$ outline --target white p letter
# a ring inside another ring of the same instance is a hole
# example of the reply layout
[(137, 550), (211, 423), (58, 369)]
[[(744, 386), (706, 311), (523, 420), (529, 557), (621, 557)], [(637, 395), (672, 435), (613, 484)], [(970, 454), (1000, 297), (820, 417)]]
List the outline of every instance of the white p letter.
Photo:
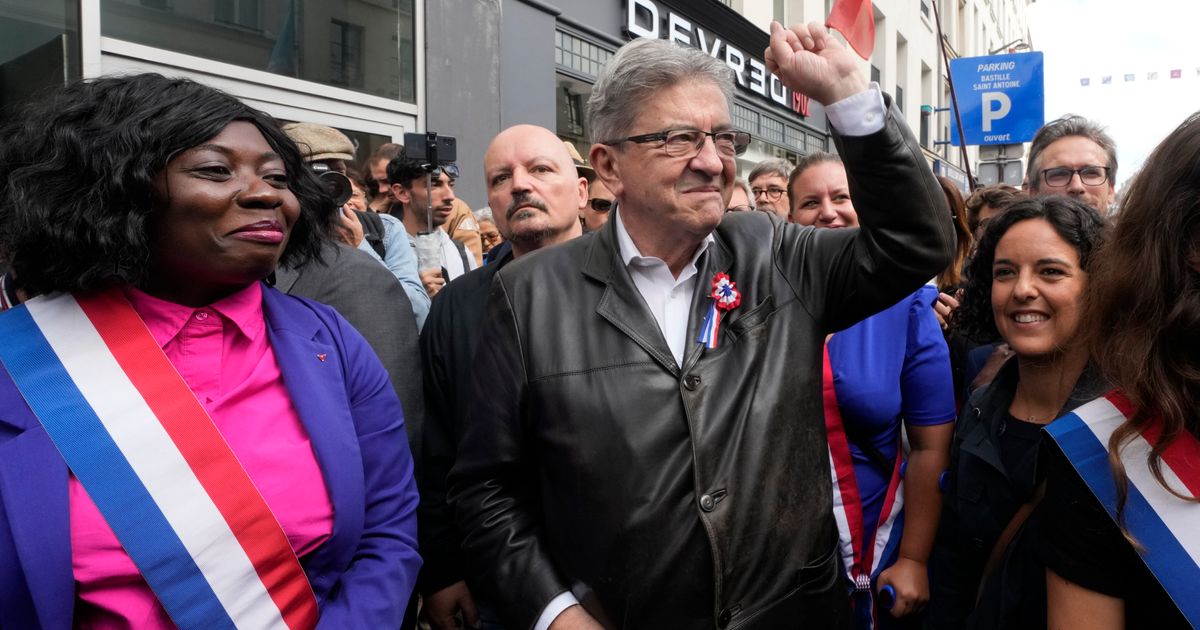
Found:
[[(1011, 100), (1004, 92), (986, 92), (982, 94), (982, 125), (984, 133), (992, 131), (992, 123), (997, 120), (1003, 119), (1011, 111)], [(999, 104), (994, 109), (992, 104)]]

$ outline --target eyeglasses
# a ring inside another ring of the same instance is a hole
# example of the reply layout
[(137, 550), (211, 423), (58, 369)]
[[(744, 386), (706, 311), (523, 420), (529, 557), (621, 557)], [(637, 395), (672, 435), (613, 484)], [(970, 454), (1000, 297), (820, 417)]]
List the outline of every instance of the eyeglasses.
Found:
[(1079, 175), (1082, 183), (1086, 185), (1102, 185), (1108, 180), (1110, 168), (1098, 166), (1086, 166), (1080, 169), (1073, 169), (1065, 167), (1058, 167), (1041, 170), (1043, 180), (1047, 186), (1056, 187), (1064, 187), (1069, 185), (1075, 174)]
[(460, 170), (456, 163), (446, 163), (438, 165), (436, 168), (432, 168), (429, 164), (423, 164), (422, 168), (431, 173), (436, 175), (439, 170), (452, 180), (457, 180), (460, 176)]
[(695, 129), (676, 129), (634, 136), (603, 142), (602, 144), (613, 146), (627, 141), (641, 144), (660, 141), (665, 152), (672, 157), (694, 157), (700, 152), (706, 137), (712, 137), (718, 153), (725, 157), (730, 157), (744, 153), (750, 143), (751, 137), (749, 133), (738, 131), (725, 131), (707, 132)]
[(769, 201), (773, 202), (779, 200), (787, 191), (782, 188), (772, 186), (767, 188), (752, 188), (751, 191), (754, 199), (757, 199), (761, 195), (765, 195)]
[(596, 198), (591, 198), (588, 203), (595, 212), (606, 213), (611, 210), (613, 204), (612, 200), (608, 200)]

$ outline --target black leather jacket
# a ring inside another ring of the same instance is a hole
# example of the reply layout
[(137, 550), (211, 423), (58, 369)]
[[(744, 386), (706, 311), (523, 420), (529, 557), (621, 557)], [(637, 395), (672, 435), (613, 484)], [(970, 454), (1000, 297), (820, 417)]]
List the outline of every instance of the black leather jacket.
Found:
[(709, 305), (709, 287), (715, 272), (726, 271), (742, 293), (741, 306), (725, 315), (716, 350), (691, 343), (679, 367), (621, 260), (613, 220), (598, 232), (520, 258), (500, 271), (494, 283), (478, 351), (467, 421), (449, 483), (470, 570), (510, 627), (529, 628), (553, 597), (569, 589), (605, 626), (631, 628), (834, 628), (846, 625), (848, 599), (841, 583), (821, 398), (821, 351), (824, 337), (900, 300), (942, 269), (949, 262), (954, 240), (946, 202), (916, 142), (893, 109), (885, 128), (872, 136), (837, 139), (863, 229), (814, 230), (759, 213), (732, 213), (713, 233), (715, 240), (700, 260), (687, 338), (694, 341)]

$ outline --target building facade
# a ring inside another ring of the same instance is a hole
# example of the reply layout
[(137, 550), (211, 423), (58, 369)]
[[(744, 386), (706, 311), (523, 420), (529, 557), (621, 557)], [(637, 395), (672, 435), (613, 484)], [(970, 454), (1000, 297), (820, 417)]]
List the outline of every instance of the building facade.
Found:
[[(965, 164), (970, 164), (972, 175), (986, 183), (995, 175), (995, 150), (984, 150), (983, 178), (979, 177), (981, 156), (977, 146), (968, 147), (966, 163), (958, 147), (948, 145), (951, 127), (954, 123), (946, 65), (938, 48), (938, 19), (950, 59), (1033, 50), (1025, 8), (1034, 0), (872, 0), (875, 17), (875, 44), (871, 59), (862, 61), (862, 71), (894, 97), (920, 141), (934, 170), (956, 181), (965, 191), (968, 187)], [(728, 5), (765, 30), (772, 19), (788, 24), (824, 21), (832, 8), (833, 0), (727, 0)], [(1019, 144), (1007, 149), (1008, 158), (1024, 154)]]
[[(649, 36), (702, 50), (734, 68), (737, 79), (733, 124), (752, 133), (755, 142), (738, 163), (743, 176), (758, 161), (771, 157), (791, 159), (831, 147), (823, 106), (789, 90), (765, 70), (763, 59), (769, 22), (823, 21), (834, 0), (464, 0), (0, 0), (0, 108), (10, 107), (40, 89), (75, 78), (144, 71), (188, 77), (219, 87), (286, 121), (311, 121), (338, 127), (358, 142), (360, 159), (382, 142), (402, 142), (404, 133), (429, 130), (458, 139), (459, 194), (476, 208), (486, 204), (481, 158), (489, 140), (505, 126), (531, 122), (554, 130), (586, 156), (590, 141), (586, 120), (587, 97), (602, 65), (628, 40)], [(966, 185), (962, 158), (956, 148), (945, 145), (952, 122), (944, 62), (938, 52), (932, 0), (875, 0), (876, 50), (862, 70), (894, 96), (936, 168)], [(952, 56), (974, 56), (996, 51), (1029, 49), (1030, 39), (1023, 9), (1031, 0), (937, 0), (945, 39)], [(974, 167), (979, 154), (972, 146), (968, 159)]]
[(457, 138), (459, 165), (464, 174), (458, 185), (459, 196), (479, 207), (485, 200), (481, 158), (490, 140), (499, 130), (518, 123), (537, 124), (556, 131), (560, 137), (575, 144), (584, 157), (592, 143), (586, 119), (587, 101), (601, 68), (621, 45), (636, 38), (659, 38), (704, 51), (734, 68), (737, 81), (732, 116), (735, 126), (752, 133), (755, 142), (738, 161), (743, 176), (756, 162), (769, 157), (795, 158), (830, 146), (823, 107), (801, 94), (794, 94), (766, 71), (762, 56), (769, 40), (764, 30), (724, 4), (713, 0), (558, 0), (552, 4), (533, 0), (429, 3), (427, 28), (432, 35), (427, 42), (428, 128)]
[(133, 72), (151, 72), (190, 78), (223, 89), (284, 121), (312, 121), (340, 128), (358, 142), (360, 159), (381, 143), (402, 140), (404, 133), (420, 129), (424, 114), (423, 0), (0, 0), (0, 108), (9, 108), (35, 92), (72, 79)]

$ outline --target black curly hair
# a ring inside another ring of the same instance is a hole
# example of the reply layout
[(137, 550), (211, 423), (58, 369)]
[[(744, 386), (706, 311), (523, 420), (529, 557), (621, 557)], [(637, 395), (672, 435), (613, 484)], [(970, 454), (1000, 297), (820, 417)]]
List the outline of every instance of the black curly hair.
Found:
[(94, 290), (119, 285), (139, 285), (148, 275), (152, 249), (150, 223), (165, 204), (154, 183), (172, 157), (217, 135), (232, 121), (247, 121), (254, 125), (285, 164), (291, 189), (302, 208), (280, 262), (295, 267), (319, 258), (320, 249), (334, 222), (333, 206), (316, 177), (305, 167), (299, 151), (273, 118), (216, 89), (186, 79), (168, 78), (153, 73), (72, 82), (24, 106), (0, 128), (0, 258), (12, 266), (18, 285), (31, 296), (58, 291)]
[(406, 188), (411, 188), (414, 180), (425, 175), (426, 169), (423, 160), (415, 160), (402, 155), (400, 155), (390, 160), (386, 168), (388, 177), (388, 184), (399, 184)]
[(981, 343), (988, 343), (998, 340), (1000, 336), (995, 323), (991, 298), (993, 275), (992, 268), (998, 243), (1012, 226), (1025, 220), (1040, 219), (1047, 221), (1059, 235), (1077, 251), (1083, 271), (1088, 271), (1092, 261), (1092, 253), (1100, 244), (1106, 222), (1093, 208), (1071, 197), (1055, 195), (1031, 198), (1014, 203), (1004, 213), (990, 221), (980, 239), (974, 256), (963, 270), (966, 280), (960, 305), (953, 314), (951, 326), (967, 337)]

